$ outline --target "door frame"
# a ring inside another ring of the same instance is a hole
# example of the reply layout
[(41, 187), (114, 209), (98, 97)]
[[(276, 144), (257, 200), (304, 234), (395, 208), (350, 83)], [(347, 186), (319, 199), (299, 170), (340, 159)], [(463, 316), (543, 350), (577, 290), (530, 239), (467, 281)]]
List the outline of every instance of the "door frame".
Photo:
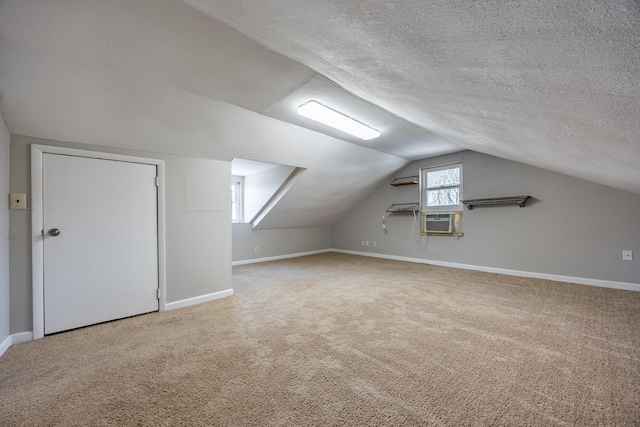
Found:
[(157, 199), (157, 231), (159, 306), (159, 311), (166, 311), (166, 260), (165, 237), (165, 183), (164, 160), (74, 149), (55, 146), (40, 145), (32, 144), (31, 149), (31, 197), (32, 249), (32, 299), (33, 321), (33, 339), (44, 338), (44, 244), (43, 177), (43, 157), (45, 153), (116, 161), (120, 161), (153, 165), (157, 167), (158, 184)]

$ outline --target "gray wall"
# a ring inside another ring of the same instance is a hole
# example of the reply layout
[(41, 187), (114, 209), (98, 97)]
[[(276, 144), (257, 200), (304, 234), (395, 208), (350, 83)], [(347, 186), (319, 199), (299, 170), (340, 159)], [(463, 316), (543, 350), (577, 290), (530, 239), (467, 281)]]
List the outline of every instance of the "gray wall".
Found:
[[(381, 228), (381, 217), (391, 203), (419, 202), (419, 185), (396, 187), (384, 185), (341, 219), (332, 229), (332, 246), (340, 249), (522, 271), (640, 284), (640, 195), (630, 193), (514, 162), (470, 151), (417, 161), (398, 172), (395, 176), (417, 175), (419, 168), (463, 160), (463, 198), (469, 199), (506, 196), (529, 195), (533, 197), (524, 209), (515, 206), (478, 207), (471, 211), (464, 209), (464, 236), (457, 240), (451, 237), (439, 236), (420, 237), (418, 222), (412, 232), (413, 214), (392, 214), (387, 216), (387, 230)], [(634, 251), (634, 261), (622, 261), (622, 252), (626, 248)], [(361, 245), (362, 240), (376, 241), (376, 247)]]
[(9, 298), (9, 223), (8, 194), (10, 190), (9, 183), (9, 158), (10, 136), (1, 113), (0, 115), (0, 195), (3, 201), (0, 210), (0, 344), (2, 344), (9, 335), (10, 331)]
[[(223, 203), (224, 209), (215, 209), (216, 203), (212, 198), (230, 199), (231, 162), (200, 159), (81, 144), (63, 143), (11, 134), (10, 156), (11, 168), (10, 181), (11, 191), (30, 193), (30, 144), (52, 145), (160, 159), (165, 161), (166, 250), (167, 302), (174, 302), (232, 288), (231, 279), (231, 240), (230, 203)], [(32, 330), (30, 210), (24, 211), (10, 211), (10, 331), (14, 333)]]
[[(286, 255), (331, 249), (331, 227), (284, 229), (252, 230), (252, 225), (247, 223), (232, 224), (233, 245), (232, 254), (233, 262), (255, 260)], [(254, 248), (259, 246), (259, 253), (255, 254)]]

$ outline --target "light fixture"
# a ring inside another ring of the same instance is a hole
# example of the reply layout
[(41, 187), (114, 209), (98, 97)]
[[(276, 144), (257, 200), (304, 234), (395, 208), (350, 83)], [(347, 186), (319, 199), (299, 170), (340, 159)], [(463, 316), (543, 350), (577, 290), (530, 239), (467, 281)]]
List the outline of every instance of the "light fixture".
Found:
[(341, 113), (312, 100), (298, 107), (298, 114), (329, 126), (364, 140), (370, 140), (379, 136), (380, 132)]

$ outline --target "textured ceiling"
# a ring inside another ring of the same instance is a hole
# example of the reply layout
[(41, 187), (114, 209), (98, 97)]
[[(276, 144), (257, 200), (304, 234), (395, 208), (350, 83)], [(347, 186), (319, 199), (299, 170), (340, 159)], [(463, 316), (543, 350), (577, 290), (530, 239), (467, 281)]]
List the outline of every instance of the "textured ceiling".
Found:
[[(259, 112), (268, 116), (304, 127), (365, 147), (413, 160), (460, 151), (460, 147), (445, 140), (436, 134), (400, 118), (384, 110), (353, 95), (322, 76), (318, 75), (270, 107)], [(296, 108), (310, 100), (315, 100), (319, 102), (371, 126), (381, 132), (380, 137), (365, 141), (328, 127), (301, 116), (297, 112)]]
[(634, 0), (564, 0), (512, 1), (496, 0), (470, 1), (421, 1), (263, 0), (185, 0), (191, 4), (229, 24), (269, 47), (312, 68), (358, 96), (463, 147), (553, 170), (634, 192), (640, 193), (640, 3)]
[[(227, 161), (238, 158), (295, 166), (305, 170), (296, 177), (295, 184), (260, 223), (260, 228), (293, 228), (331, 225), (380, 185), (394, 172), (408, 163), (407, 159), (362, 146), (271, 117), (266, 110), (280, 115), (281, 101), (311, 82), (324, 82), (315, 71), (265, 47), (225, 24), (178, 0), (112, 0), (106, 1), (40, 0), (0, 1), (0, 110), (11, 133), (49, 139)], [(331, 91), (350, 103), (366, 103), (331, 84)], [(413, 131), (416, 127), (395, 117), (397, 131), (405, 127)], [(376, 111), (382, 118), (395, 116), (368, 104), (368, 113)], [(445, 152), (461, 150), (457, 145), (444, 142)], [(427, 151), (442, 151), (443, 142), (434, 140), (435, 148), (427, 147)], [(431, 142), (434, 134), (418, 128)]]
[[(12, 133), (60, 140), (222, 160), (240, 158), (298, 166), (306, 170), (260, 225), (266, 229), (330, 225), (410, 160), (452, 152), (466, 148), (534, 165), (640, 194), (640, 6), (636, 1), (550, 0), (519, 2), (488, 0), (474, 2), (442, 1), (240, 0), (0, 0), (0, 109)], [(384, 131), (382, 138), (365, 143), (306, 121), (295, 114), (295, 107), (307, 97), (319, 98)]]

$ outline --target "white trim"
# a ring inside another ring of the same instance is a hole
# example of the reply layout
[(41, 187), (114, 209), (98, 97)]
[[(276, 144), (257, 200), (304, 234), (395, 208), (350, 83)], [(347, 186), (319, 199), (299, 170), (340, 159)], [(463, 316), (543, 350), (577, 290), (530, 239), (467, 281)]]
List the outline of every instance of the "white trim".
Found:
[(172, 302), (166, 304), (166, 310), (171, 310), (185, 307), (219, 299), (230, 296), (234, 295), (233, 289), (226, 290), (200, 296)]
[(244, 260), (236, 261), (232, 262), (232, 266), (236, 266), (257, 263), (272, 261), (286, 259), (299, 257), (324, 253), (331, 252), (338, 252), (334, 249), (321, 249), (323, 250), (318, 250), (306, 252), (296, 253), (277, 256), (260, 258), (248, 260)]
[[(300, 175), (305, 169), (296, 166), (285, 179), (278, 189), (274, 192), (270, 198), (258, 211), (250, 221), (246, 221), (252, 224), (252, 229), (255, 229), (266, 216), (272, 210), (294, 185)], [(247, 219), (243, 217), (243, 221)]]
[(12, 345), (19, 344), (24, 342), (33, 341), (33, 332), (22, 332), (20, 333), (12, 334), (6, 337), (4, 341), (0, 345), (0, 356), (2, 356)]
[(2, 341), (4, 342), (0, 343), (0, 356), (1, 356), (8, 350), (12, 343), (12, 337), (13, 336), (9, 335)]
[(43, 154), (48, 153), (99, 159), (129, 162), (153, 165), (157, 166), (158, 180), (157, 205), (158, 225), (158, 276), (160, 296), (159, 303), (159, 311), (166, 311), (166, 280), (165, 215), (165, 173), (163, 160), (91, 151), (72, 149), (62, 147), (32, 144), (31, 149), (31, 172), (32, 242), (32, 286), (33, 328), (32, 339), (44, 338), (44, 249), (42, 233), (44, 228), (43, 219), (43, 169)]
[(159, 311), (166, 311), (166, 256), (165, 211), (165, 168), (164, 161), (156, 160), (157, 171), (158, 177), (157, 206), (157, 218), (158, 234), (157, 238), (158, 250), (158, 269), (159, 291)]
[[(244, 223), (244, 177), (238, 176), (232, 176), (231, 185), (236, 187), (236, 198), (235, 202), (236, 210), (236, 219), (232, 218), (232, 223)], [(234, 203), (232, 199), (232, 208)]]
[(86, 150), (74, 149), (56, 146), (32, 144), (32, 153), (34, 148), (43, 153), (59, 154), (64, 155), (99, 159), (110, 160), (148, 164), (158, 164), (164, 161), (163, 160), (133, 156)]
[(34, 340), (34, 337), (32, 332), (28, 331), (24, 332), (18, 333), (10, 335), (12, 339), (11, 343), (12, 345), (19, 344), (24, 342), (28, 342)]
[(523, 271), (481, 266), (440, 261), (381, 254), (338, 249), (332, 249), (331, 251), (348, 254), (395, 260), (402, 261), (426, 264), (486, 272), (507, 275), (541, 279), (585, 285), (624, 290), (636, 291), (640, 291), (640, 284), (578, 277)]
[(35, 340), (44, 337), (44, 246), (42, 233), (44, 228), (42, 199), (43, 201), (43, 149), (39, 146), (32, 146), (31, 153), (31, 198), (32, 216), (31, 220), (32, 230), (32, 302), (33, 334)]
[[(462, 200), (463, 200), (463, 163), (462, 161), (445, 165), (419, 168), (420, 211), (423, 212), (438, 213), (441, 211), (450, 211), (454, 210), (458, 211), (462, 211), (464, 207)], [(459, 201), (458, 205), (428, 205), (428, 197), (425, 197), (430, 190), (436, 190), (439, 188), (428, 188), (428, 173), (444, 170), (455, 169), (455, 167), (459, 169), (460, 180), (458, 185), (445, 187), (446, 188), (452, 188), (457, 187), (459, 190)]]

